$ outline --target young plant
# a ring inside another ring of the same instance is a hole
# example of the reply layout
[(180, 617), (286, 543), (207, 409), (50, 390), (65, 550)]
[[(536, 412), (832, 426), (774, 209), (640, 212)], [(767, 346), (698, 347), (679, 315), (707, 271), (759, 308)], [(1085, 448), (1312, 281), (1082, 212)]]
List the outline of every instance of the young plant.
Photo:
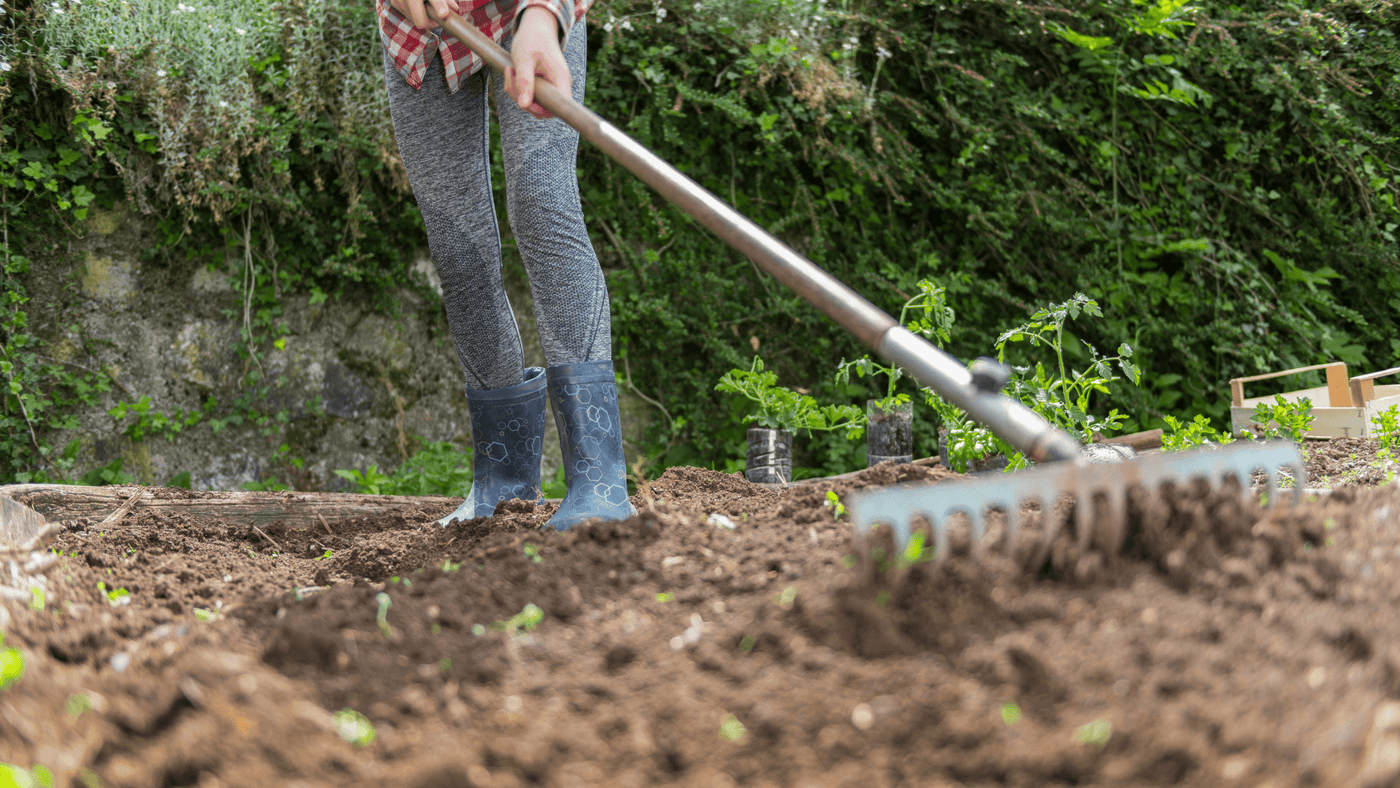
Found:
[(1386, 410), (1375, 414), (1370, 421), (1374, 427), (1373, 432), (1380, 446), (1379, 456), (1386, 458), (1391, 457), (1395, 448), (1400, 442), (1400, 406), (1392, 405)]
[(1210, 424), (1209, 418), (1198, 413), (1191, 422), (1184, 423), (1169, 415), (1162, 417), (1169, 431), (1163, 433), (1162, 444), (1162, 451), (1167, 452), (1182, 451), (1216, 442), (1223, 445), (1234, 441), (1235, 437), (1228, 432), (1218, 432)]
[[(25, 671), (25, 660), (22, 652), (14, 648), (2, 648), (0, 652), (0, 690), (8, 689), (21, 679)], [(3, 633), (0, 633), (0, 643), (3, 643)]]
[(1115, 356), (1101, 356), (1093, 346), (1088, 346), (1091, 361), (1084, 370), (1067, 369), (1064, 356), (1065, 348), (1064, 328), (1067, 321), (1079, 318), (1082, 313), (1101, 318), (1103, 314), (1097, 302), (1078, 292), (1073, 298), (1037, 311), (1028, 322), (1001, 334), (996, 343), (998, 361), (1005, 362), (1008, 344), (1026, 342), (1033, 348), (1047, 347), (1054, 353), (1054, 370), (1048, 372), (1044, 363), (1036, 362), (1034, 367), (1012, 367), (1018, 374), (1008, 386), (1008, 393), (1018, 398), (1052, 424), (1077, 436), (1084, 443), (1092, 442), (1095, 434), (1119, 429), (1128, 418), (1114, 409), (1103, 419), (1089, 413), (1090, 400), (1095, 393), (1109, 394), (1109, 384), (1120, 379), (1113, 372), (1112, 365), (1115, 361), (1120, 371), (1136, 385), (1140, 384), (1141, 372), (1131, 361), (1133, 350), (1127, 343), (1121, 343)]
[[(946, 304), (946, 289), (929, 280), (925, 279), (918, 282), (920, 292), (905, 302), (899, 314), (899, 324), (941, 346), (950, 340), (950, 334), (954, 316), (953, 310)], [(849, 384), (852, 370), (859, 379), (868, 376), (885, 375), (887, 380), (885, 396), (877, 400), (877, 407), (887, 410), (892, 404), (910, 402), (908, 394), (895, 394), (896, 385), (903, 375), (903, 370), (894, 365), (884, 366), (866, 355), (859, 359), (849, 362), (842, 359), (834, 376), (837, 383)], [(918, 316), (909, 321), (910, 311), (916, 312)]]
[(758, 404), (758, 412), (748, 419), (761, 427), (786, 430), (794, 433), (800, 430), (817, 431), (846, 430), (848, 439), (857, 439), (863, 434), (865, 416), (860, 409), (852, 405), (819, 405), (813, 397), (778, 386), (776, 373), (764, 370), (762, 359), (756, 356), (750, 370), (732, 369), (722, 377), (715, 389), (721, 392), (739, 394)]
[(846, 513), (846, 508), (840, 499), (839, 495), (831, 490), (826, 491), (826, 501), (824, 505), (833, 508), (833, 518), (838, 519)]
[(1314, 419), (1311, 400), (1305, 397), (1295, 402), (1288, 401), (1281, 395), (1275, 395), (1275, 401), (1272, 405), (1265, 402), (1259, 402), (1250, 418), (1250, 423), (1258, 425), (1260, 438), (1287, 439), (1300, 444), (1310, 429)]

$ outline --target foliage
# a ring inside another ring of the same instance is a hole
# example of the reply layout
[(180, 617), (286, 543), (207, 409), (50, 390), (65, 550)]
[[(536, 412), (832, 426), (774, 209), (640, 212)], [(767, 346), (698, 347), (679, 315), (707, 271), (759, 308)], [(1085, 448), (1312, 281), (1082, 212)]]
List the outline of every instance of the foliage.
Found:
[(376, 495), (462, 496), (472, 482), (472, 448), (459, 448), (447, 441), (427, 442), (415, 436), (415, 440), (424, 444), (421, 449), (409, 457), (391, 475), (380, 472), (376, 463), (363, 471), (348, 469), (336, 469), (334, 474), (354, 484), (353, 492)]
[(1400, 442), (1400, 405), (1392, 405), (1384, 411), (1377, 412), (1371, 419), (1373, 427), (1372, 431), (1383, 452), (1389, 457)]
[(756, 355), (749, 370), (733, 369), (723, 375), (714, 389), (721, 392), (738, 394), (758, 404), (758, 411), (747, 419), (761, 427), (786, 430), (794, 433), (801, 430), (814, 431), (829, 431), (844, 429), (849, 440), (857, 438), (863, 433), (864, 414), (858, 407), (851, 405), (820, 405), (813, 397), (777, 385), (777, 373), (765, 370), (762, 359)]
[(1259, 402), (1250, 418), (1250, 423), (1257, 425), (1258, 437), (1287, 439), (1297, 443), (1302, 443), (1314, 420), (1311, 399), (1304, 397), (1295, 402), (1287, 400), (1281, 395), (1275, 395), (1274, 403)]
[[(949, 341), (954, 315), (952, 309), (946, 305), (945, 290), (928, 279), (918, 281), (919, 292), (905, 302), (900, 310), (897, 323), (941, 345)], [(903, 370), (893, 365), (881, 365), (866, 355), (859, 359), (848, 362), (843, 358), (836, 371), (835, 382), (849, 385), (852, 370), (860, 378), (882, 374), (886, 377), (887, 385), (884, 395), (876, 401), (879, 408), (886, 409), (893, 404), (910, 402), (909, 395), (895, 392), (896, 383), (903, 377)], [(910, 319), (909, 312), (914, 309), (919, 316)]]
[(1096, 393), (1110, 395), (1109, 384), (1120, 379), (1113, 374), (1111, 363), (1116, 362), (1123, 374), (1136, 385), (1141, 382), (1141, 370), (1130, 361), (1134, 350), (1126, 343), (1120, 344), (1116, 356), (1101, 357), (1092, 345), (1087, 346), (1089, 356), (1087, 365), (1083, 370), (1067, 369), (1065, 363), (1065, 323), (1084, 314), (1102, 318), (1103, 314), (1096, 301), (1077, 292), (1072, 299), (1036, 311), (1027, 322), (1001, 334), (996, 343), (998, 361), (1006, 362), (1008, 345), (1026, 341), (1031, 348), (1047, 348), (1054, 353), (1056, 367), (1048, 372), (1043, 362), (1036, 361), (1030, 377), (1031, 366), (1012, 366), (1015, 373), (1008, 386), (1008, 394), (1019, 399), (1053, 425), (1078, 437), (1082, 443), (1092, 442), (1095, 432), (1107, 432), (1121, 428), (1128, 418), (1113, 408), (1105, 419), (1094, 416), (1089, 412), (1091, 398)]
[(1162, 437), (1162, 451), (1167, 452), (1182, 451), (1214, 443), (1227, 444), (1232, 442), (1236, 439), (1229, 431), (1219, 432), (1211, 426), (1209, 418), (1197, 413), (1190, 422), (1183, 422), (1170, 415), (1162, 416), (1167, 428)]
[[(25, 659), (23, 653), (17, 649), (8, 647), (0, 650), (0, 691), (7, 690), (21, 679), (25, 671)], [(0, 644), (3, 644), (3, 633), (0, 633)]]
[(51, 788), (54, 784), (54, 777), (51, 771), (44, 766), (36, 764), (31, 770), (12, 764), (0, 762), (0, 786), (14, 786), (14, 788)]
[(364, 715), (351, 708), (347, 707), (334, 713), (333, 717), (336, 730), (342, 739), (360, 748), (371, 745), (377, 737), (377, 733), (371, 721)]

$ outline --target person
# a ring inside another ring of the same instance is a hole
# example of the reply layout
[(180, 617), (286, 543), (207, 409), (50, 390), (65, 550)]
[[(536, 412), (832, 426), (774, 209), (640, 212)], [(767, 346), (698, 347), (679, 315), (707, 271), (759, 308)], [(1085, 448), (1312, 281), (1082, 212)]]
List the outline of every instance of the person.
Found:
[[(430, 251), (440, 279), (449, 325), (464, 374), (473, 445), (473, 482), (461, 506), (438, 523), (491, 515), (499, 502), (516, 498), (539, 501), (546, 399), (556, 419), (568, 492), (547, 525), (562, 531), (592, 518), (621, 519), (636, 513), (627, 496), (616, 383), (611, 353), (610, 308), (604, 278), (583, 221), (576, 171), (578, 133), (535, 101), (536, 80), (545, 80), (582, 102), (587, 48), (585, 13), (592, 0), (376, 0), (390, 110), (399, 150), (424, 221)], [(508, 220), (529, 279), (546, 368), (524, 367), (520, 334), (504, 288), (499, 231), (492, 194), (488, 98), (494, 94), (504, 164)], [(434, 22), (449, 12), (458, 13), (511, 52), (512, 66), (502, 78), (483, 67), (483, 61)]]

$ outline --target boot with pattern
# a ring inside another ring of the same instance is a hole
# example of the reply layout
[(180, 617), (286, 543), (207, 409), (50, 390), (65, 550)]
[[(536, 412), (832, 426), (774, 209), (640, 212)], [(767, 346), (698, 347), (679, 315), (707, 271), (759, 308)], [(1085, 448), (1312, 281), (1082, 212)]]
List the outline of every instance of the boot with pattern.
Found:
[(445, 527), (453, 521), (492, 515), (498, 502), (518, 498), (537, 502), (541, 496), (541, 451), (545, 425), (546, 379), (543, 368), (531, 367), (524, 370), (524, 382), (506, 388), (482, 391), (467, 388), (467, 395), (473, 444), (473, 481), (464, 503), (455, 511), (437, 522)]
[(628, 499), (616, 381), (612, 362), (608, 360), (554, 366), (547, 369), (548, 394), (560, 437), (567, 493), (559, 508), (547, 524), (562, 532), (589, 519), (619, 520), (637, 513)]

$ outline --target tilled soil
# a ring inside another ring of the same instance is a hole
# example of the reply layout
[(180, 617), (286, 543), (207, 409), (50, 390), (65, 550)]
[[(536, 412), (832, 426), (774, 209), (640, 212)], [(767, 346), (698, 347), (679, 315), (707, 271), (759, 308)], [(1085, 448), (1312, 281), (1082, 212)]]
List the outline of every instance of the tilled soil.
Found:
[[(11, 603), (4, 645), (24, 654), (27, 672), (0, 695), (0, 762), (49, 770), (55, 786), (693, 786), (1392, 785), (1400, 774), (1400, 619), (1389, 606), (1400, 599), (1400, 494), (1381, 471), (1290, 508), (1262, 508), (1233, 489), (1189, 484), (1134, 499), (1124, 551), (1086, 561), (1066, 534), (1040, 563), (1036, 524), (1069, 515), (1060, 505), (1012, 541), (1000, 537), (974, 556), (963, 543), (942, 561), (893, 561), (887, 533), (857, 550), (849, 521), (826, 497), (906, 480), (955, 485), (958, 477), (936, 468), (885, 465), (851, 476), (776, 491), (715, 471), (675, 467), (634, 496), (640, 516), (559, 534), (536, 530), (553, 508), (512, 502), (490, 517), (438, 529), (441, 505), (296, 529), (134, 510), (115, 526), (67, 532), (52, 546), (64, 554), (42, 601)], [(1309, 447), (1310, 478), (1363, 478), (1376, 446), (1336, 441)]]

